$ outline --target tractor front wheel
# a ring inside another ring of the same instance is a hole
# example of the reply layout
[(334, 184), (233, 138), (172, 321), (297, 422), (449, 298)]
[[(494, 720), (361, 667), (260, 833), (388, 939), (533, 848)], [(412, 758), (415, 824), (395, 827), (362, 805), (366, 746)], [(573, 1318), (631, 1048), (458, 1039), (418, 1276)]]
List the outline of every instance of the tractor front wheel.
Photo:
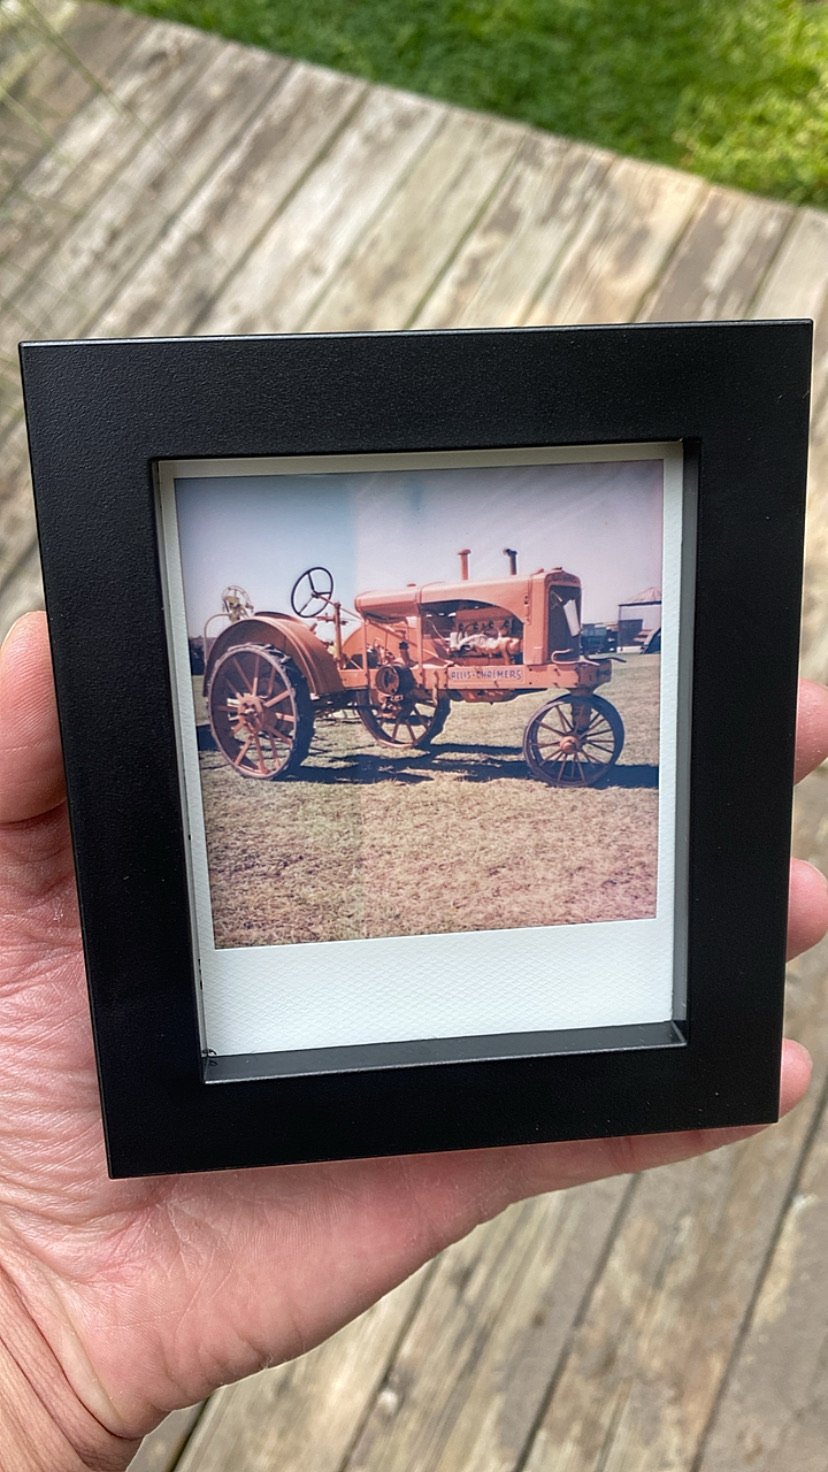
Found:
[(217, 745), (226, 761), (242, 776), (262, 780), (272, 780), (287, 776), (296, 771), (308, 753), (313, 731), (313, 712), (306, 682), (292, 661), (270, 646), (255, 644), (241, 644), (230, 648), (219, 658), (211, 676), (208, 697), (208, 710), (211, 729)]
[(556, 698), (537, 710), (525, 729), (523, 753), (531, 774), (554, 787), (593, 787), (603, 780), (617, 761), (624, 743), (624, 728), (620, 715), (614, 706), (600, 697), (586, 694), (567, 694)]

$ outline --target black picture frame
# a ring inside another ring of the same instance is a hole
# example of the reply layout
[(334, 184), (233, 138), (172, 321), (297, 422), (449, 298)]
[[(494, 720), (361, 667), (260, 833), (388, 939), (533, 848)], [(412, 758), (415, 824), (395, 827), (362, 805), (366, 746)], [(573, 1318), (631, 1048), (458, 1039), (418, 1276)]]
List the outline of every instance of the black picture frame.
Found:
[[(47, 608), (50, 626), (109, 1168), (115, 1177), (769, 1122), (777, 1118), (812, 324), (793, 321), (21, 344), (21, 358)], [(185, 837), (160, 565), (154, 466), (164, 460), (644, 443), (681, 441), (698, 496), (689, 707), (689, 816), (685, 843), (687, 1019), (635, 1027), (379, 1045), (217, 1061), (204, 1056), (199, 1033)], [(90, 748), (89, 710), (106, 742), (103, 764)]]

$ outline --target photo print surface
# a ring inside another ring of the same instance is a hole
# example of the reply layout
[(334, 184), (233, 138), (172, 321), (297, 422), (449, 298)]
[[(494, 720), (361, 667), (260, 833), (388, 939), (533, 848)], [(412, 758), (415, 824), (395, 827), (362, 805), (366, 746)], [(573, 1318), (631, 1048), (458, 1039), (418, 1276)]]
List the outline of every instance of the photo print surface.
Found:
[(222, 1053), (662, 1020), (674, 1014), (676, 763), (682, 544), (682, 459), (675, 445), (278, 461), (165, 463), (159, 473), (170, 630), (207, 1044)]

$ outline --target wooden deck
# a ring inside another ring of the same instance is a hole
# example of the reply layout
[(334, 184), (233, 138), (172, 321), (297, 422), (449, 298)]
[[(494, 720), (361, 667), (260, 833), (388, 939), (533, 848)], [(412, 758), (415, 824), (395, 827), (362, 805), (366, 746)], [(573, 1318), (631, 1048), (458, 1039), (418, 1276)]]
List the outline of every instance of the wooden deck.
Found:
[[(701, 180), (169, 26), (72, 0), (0, 0), (0, 629), (41, 598), (15, 352), (18, 337), (146, 335), (812, 315), (817, 324), (811, 518), (803, 661), (812, 677), (828, 672), (828, 629), (818, 601), (828, 568), (828, 217), (708, 186)], [(649, 1175), (603, 1183), (520, 1206), (454, 1248), (314, 1354), (216, 1394), (206, 1406), (171, 1418), (139, 1451), (135, 1472), (600, 1472), (825, 1472), (828, 1437), (828, 1303), (824, 1286), (828, 1230), (828, 1025), (824, 950), (791, 968), (789, 1030), (813, 1049), (817, 1077), (808, 1100), (787, 1123), (735, 1150)], [(801, 788), (795, 845), (799, 854), (828, 864), (828, 771)]]

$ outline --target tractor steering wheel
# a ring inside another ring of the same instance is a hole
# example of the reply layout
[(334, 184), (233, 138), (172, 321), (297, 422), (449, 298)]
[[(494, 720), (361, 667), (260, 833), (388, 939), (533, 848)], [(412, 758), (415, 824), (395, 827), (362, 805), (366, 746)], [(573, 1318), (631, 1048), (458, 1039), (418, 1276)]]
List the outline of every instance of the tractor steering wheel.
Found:
[(294, 613), (303, 618), (312, 619), (320, 616), (324, 610), (331, 603), (334, 585), (333, 575), (325, 566), (317, 565), (305, 570), (296, 580), (291, 590), (290, 601)]

